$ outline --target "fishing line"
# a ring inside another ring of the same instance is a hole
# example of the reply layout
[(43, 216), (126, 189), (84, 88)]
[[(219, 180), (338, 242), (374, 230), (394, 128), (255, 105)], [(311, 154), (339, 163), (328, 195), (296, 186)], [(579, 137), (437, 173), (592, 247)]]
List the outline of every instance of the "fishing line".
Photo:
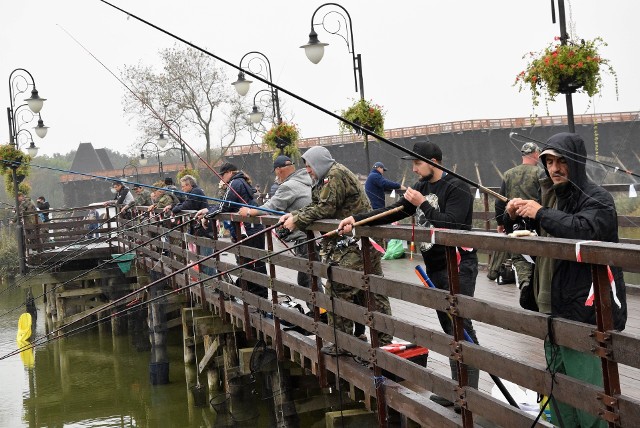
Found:
[(129, 17), (133, 18), (202, 53), (210, 56), (236, 70), (241, 71), (273, 88), (278, 90), (352, 127), (389, 145), (430, 165), (456, 177), (468, 184), (480, 188), (484, 192), (504, 201), (507, 202), (507, 198), (488, 188), (480, 185), (467, 178), (452, 171), (447, 168), (432, 161), (394, 142), (367, 129), (362, 126), (348, 120), (339, 115), (308, 100), (266, 79), (261, 76), (243, 68), (192, 43), (156, 25), (105, 0), (97, 0), (121, 12)]
[[(581, 154), (569, 151), (566, 151), (567, 155), (565, 157), (577, 163), (584, 164), (586, 169), (586, 160), (588, 160), (614, 169), (615, 170), (619, 170), (619, 168), (610, 166), (610, 165), (597, 161), (591, 159)], [(582, 188), (568, 177), (566, 177), (567, 182), (571, 183), (579, 192), (589, 199), (606, 209), (614, 209), (617, 216), (617, 210), (615, 206), (615, 201), (613, 201), (613, 205), (608, 205), (590, 195), (586, 194)], [(640, 226), (630, 216), (620, 215), (636, 227)], [(550, 146), (546, 143), (543, 143), (529, 137), (523, 136), (537, 143), (541, 143), (545, 146)], [(510, 139), (521, 142), (514, 138), (512, 138), (513, 134), (520, 136), (518, 133), (510, 133)], [(517, 146), (511, 141), (512, 145), (517, 149)], [(560, 222), (556, 222), (556, 224), (561, 224)], [(546, 177), (550, 180), (552, 178)]]
[[(85, 271), (78, 275), (54, 287), (50, 290), (39, 295), (34, 298), (36, 299), (42, 297), (48, 294), (53, 292), (63, 286), (82, 277), (87, 274), (105, 265), (110, 264), (114, 262), (113, 260), (106, 260), (106, 261), (90, 269)], [(179, 228), (189, 223), (187, 222), (178, 225), (161, 234), (133, 247), (123, 253), (122, 253), (120, 257), (133, 251), (151, 242), (152, 241), (162, 237)], [(25, 305), (23, 304), (1, 314), (0, 315), (0, 319)], [(184, 214), (179, 217), (187, 216), (189, 214)], [(141, 226), (135, 226), (136, 228)]]
[[(187, 142), (183, 140), (179, 132), (176, 132), (160, 115), (150, 104), (145, 101), (137, 94), (121, 79), (114, 73), (99, 59), (81, 43), (63, 27), (57, 24), (65, 33), (100, 64), (138, 100), (145, 107), (167, 128), (169, 134), (173, 134), (174, 139), (179, 141), (191, 150), (192, 153), (216, 176), (222, 181), (222, 176), (213, 168), (200, 156), (196, 150), (191, 147)], [(246, 202), (240, 195), (236, 193), (239, 199), (246, 204)]]
[[(77, 240), (57, 250), (53, 255), (36, 266), (30, 269), (26, 275), (20, 277), (19, 281), (14, 284), (5, 290), (1, 291), (0, 295), (9, 289), (20, 285), (33, 277), (52, 271), (57, 267), (61, 266), (64, 262), (86, 253), (91, 250), (86, 248), (92, 244), (97, 243), (104, 243), (113, 240), (111, 236), (102, 237), (98, 236), (87, 240), (85, 236), (93, 232), (88, 232)], [(112, 232), (116, 237), (125, 231), (136, 228), (125, 229), (124, 226), (136, 219), (141, 217), (144, 213), (139, 216), (135, 217)], [(84, 242), (84, 245), (65, 256), (64, 251), (71, 247), (79, 244)], [(106, 224), (112, 222), (117, 218), (118, 214), (108, 219), (97, 227), (99, 229)], [(53, 260), (59, 257), (63, 258), (59, 260)], [(119, 228), (123, 228), (120, 232)], [(50, 262), (52, 264), (46, 264)]]
[[(258, 234), (267, 232), (281, 226), (283, 223), (277, 223), (256, 234), (252, 235), (213, 253), (186, 265), (175, 271), (113, 301), (106, 305), (91, 312), (80, 318), (33, 341), (33, 346), (38, 345), (40, 341), (59, 332), (62, 332), (61, 338), (65, 334), (63, 330), (71, 326), (92, 316), (114, 307), (123, 301), (177, 275), (199, 264), (233, 248), (240, 245), (253, 238)], [(208, 280), (215, 279), (238, 269), (244, 268), (263, 260), (282, 253), (289, 250), (285, 249), (279, 252), (268, 254), (261, 258), (255, 259), (243, 264), (217, 274), (184, 286), (150, 299), (144, 302), (145, 305), (169, 296), (179, 292), (187, 290)], [(73, 332), (84, 327), (84, 325), (70, 331)], [(1, 360), (12, 355), (7, 355), (0, 357)], [(175, 229), (172, 229), (162, 235), (165, 235)], [(141, 303), (131, 308), (134, 308), (144, 303)], [(88, 324), (93, 326), (95, 322)], [(319, 239), (325, 235), (315, 239)], [(146, 243), (140, 244), (145, 245)]]
[[(134, 181), (124, 180), (118, 178), (103, 176), (82, 172), (50, 167), (29, 163), (22, 163), (10, 160), (0, 159), (0, 162), (12, 164), (22, 164), (33, 167), (71, 174), (79, 175), (115, 183), (130, 184), (146, 188), (157, 190), (167, 191), (166, 187), (159, 187), (152, 185), (140, 183)], [(245, 203), (234, 202), (204, 195), (196, 195), (199, 199), (204, 199), (220, 203), (224, 202), (230, 204), (240, 207), (256, 208)], [(171, 190), (171, 192), (180, 194), (186, 196), (194, 196), (191, 193), (178, 190)], [(284, 212), (273, 210), (266, 209), (262, 210), (275, 215), (284, 215)], [(242, 201), (243, 199), (239, 196)]]
[[(0, 360), (7, 358), (20, 352), (20, 350), (31, 349), (38, 345), (44, 340), (43, 344), (56, 339), (64, 337), (67, 333), (64, 332), (56, 337), (47, 340), (47, 336), (52, 336), (66, 328), (90, 317), (113, 307), (117, 304), (136, 294), (189, 269), (226, 251), (245, 242), (256, 235), (252, 235), (187, 265), (135, 291), (115, 300), (101, 308), (99, 308), (77, 320), (73, 321), (66, 325), (34, 340), (28, 347), (15, 351), (0, 357)], [(271, 258), (290, 250), (290, 247), (273, 253), (269, 253), (264, 256), (251, 260), (245, 263), (231, 268), (225, 271), (219, 272), (217, 274), (176, 289), (131, 307), (135, 308), (144, 304), (148, 304), (155, 301), (186, 290), (210, 280), (223, 277), (231, 272), (254, 265), (258, 262), (265, 260), (269, 262)], [(360, 226), (388, 215), (400, 211), (401, 206), (393, 209), (362, 220), (354, 224), (353, 227)], [(296, 248), (300, 246), (308, 244), (324, 238), (328, 238), (340, 233), (341, 229), (336, 229), (329, 232), (302, 242), (296, 244), (291, 248)], [(75, 332), (86, 327), (96, 325), (101, 320), (90, 322), (87, 326), (79, 327), (68, 332), (69, 333)], [(265, 229), (257, 234), (267, 232), (281, 226), (283, 223), (278, 223)], [(123, 310), (112, 315), (113, 316), (123, 312)]]
[[(572, 159), (579, 163), (579, 159), (581, 159), (585, 161), (589, 161), (612, 169), (614, 172), (618, 172), (623, 173), (640, 179), (640, 175), (632, 172), (632, 171), (608, 164), (604, 162), (598, 160), (592, 159), (587, 156), (577, 153), (565, 150), (565, 152), (577, 158)], [(525, 135), (520, 134), (512, 131), (509, 135), (511, 141), (516, 140), (514, 141), (522, 142), (512, 137), (517, 136), (523, 138), (536, 143), (545, 147), (545, 148), (549, 146), (549, 144)], [(581, 163), (586, 164), (586, 162), (580, 162)], [(514, 143), (514, 147), (518, 148), (517, 147)]]

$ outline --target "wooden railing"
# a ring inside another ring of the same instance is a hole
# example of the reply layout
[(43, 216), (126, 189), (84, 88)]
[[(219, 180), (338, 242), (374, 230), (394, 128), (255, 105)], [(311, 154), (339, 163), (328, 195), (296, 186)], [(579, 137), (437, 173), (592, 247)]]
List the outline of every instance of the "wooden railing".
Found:
[[(368, 297), (376, 293), (421, 307), (448, 312), (456, 322), (465, 317), (503, 329), (508, 334), (523, 335), (538, 339), (547, 338), (551, 326), (557, 344), (599, 357), (607, 374), (602, 389), (563, 375), (552, 377), (545, 367), (512, 357), (486, 347), (465, 342), (459, 330), (453, 338), (436, 329), (390, 315), (385, 315), (325, 294), (319, 289), (307, 289), (275, 276), (275, 269), (266, 275), (243, 269), (232, 272), (240, 279), (239, 286), (227, 276), (210, 279), (193, 287), (194, 282), (208, 277), (202, 275), (203, 265), (223, 272), (236, 266), (219, 260), (222, 251), (251, 259), (268, 256), (268, 263), (297, 271), (305, 271), (317, 278), (328, 279), (328, 266), (313, 259), (313, 250), (309, 260), (294, 257), (288, 253), (273, 255), (274, 247), (269, 234), (266, 250), (239, 246), (231, 248), (229, 242), (192, 236), (185, 230), (171, 232), (169, 242), (146, 246), (138, 250), (140, 265), (165, 275), (185, 266), (185, 261), (199, 261), (205, 247), (218, 254), (187, 272), (172, 277), (173, 286), (189, 289), (203, 307), (210, 307), (224, 318), (241, 326), (249, 337), (255, 336), (254, 330), (261, 329), (269, 336), (280, 358), (295, 354), (312, 363), (311, 369), (326, 383), (326, 370), (335, 372), (335, 360), (321, 355), (320, 343), (296, 333), (283, 331), (278, 327), (281, 320), (300, 326), (327, 341), (333, 341), (336, 333), (342, 347), (382, 369), (406, 379), (418, 386), (455, 401), (462, 406), (463, 426), (470, 426), (473, 416), (478, 415), (500, 426), (532, 426), (533, 417), (493, 398), (485, 393), (379, 349), (372, 349), (370, 345), (342, 332), (335, 333), (330, 326), (277, 303), (277, 294), (288, 295), (318, 307), (329, 308), (338, 315), (368, 325), (373, 332), (380, 331), (419, 345), (545, 395), (552, 393), (560, 401), (598, 416), (612, 424), (640, 426), (640, 397), (621, 391), (618, 364), (640, 369), (640, 338), (628, 333), (609, 330), (611, 304), (606, 265), (615, 265), (629, 271), (640, 271), (640, 245), (594, 242), (580, 243), (582, 262), (592, 264), (597, 309), (602, 315), (602, 324), (594, 326), (547, 316), (498, 303), (433, 289), (338, 267), (332, 267), (331, 275), (334, 280), (364, 290)], [(531, 237), (516, 239), (494, 233), (437, 230), (433, 236), (423, 228), (412, 231), (408, 225), (358, 228), (358, 232), (372, 238), (411, 240), (430, 242), (447, 246), (452, 291), (457, 289), (456, 246), (472, 247), (486, 251), (502, 251), (576, 261), (576, 240)], [(386, 379), (383, 391), (375, 387), (368, 370), (364, 368), (361, 387), (365, 392), (418, 422), (428, 420), (439, 425), (460, 423), (455, 415), (436, 410), (419, 396)], [(120, 234), (119, 243), (123, 252), (134, 243), (168, 230), (160, 226), (146, 226), (142, 221), (139, 228)], [(264, 299), (246, 291), (246, 280), (272, 290), (272, 299)], [(313, 224), (309, 231), (327, 231), (336, 229), (337, 221), (322, 221)], [(274, 321), (257, 318), (248, 311), (249, 307), (273, 313)], [(358, 379), (358, 373), (343, 368), (340, 375), (351, 380)], [(243, 304), (224, 300), (222, 292), (240, 298)], [(260, 221), (266, 225), (275, 224), (277, 217), (263, 217)], [(220, 215), (217, 220), (243, 220), (237, 216)], [(365, 249), (369, 241), (363, 238), (362, 244)]]

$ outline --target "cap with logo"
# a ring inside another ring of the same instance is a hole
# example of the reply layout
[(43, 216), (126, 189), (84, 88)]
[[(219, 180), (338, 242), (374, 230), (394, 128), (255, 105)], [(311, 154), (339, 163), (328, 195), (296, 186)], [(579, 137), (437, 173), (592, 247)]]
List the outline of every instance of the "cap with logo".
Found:
[(387, 170), (382, 162), (376, 162), (373, 166), (374, 169), (381, 168), (385, 171), (387, 171)]

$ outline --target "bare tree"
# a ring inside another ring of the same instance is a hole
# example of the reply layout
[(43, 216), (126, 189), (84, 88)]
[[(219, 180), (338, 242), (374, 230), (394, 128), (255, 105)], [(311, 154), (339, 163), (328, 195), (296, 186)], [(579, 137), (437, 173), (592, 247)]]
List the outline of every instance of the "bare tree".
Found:
[(207, 163), (211, 162), (211, 151), (212, 129), (216, 112), (223, 113), (224, 107), (229, 105), (232, 111), (235, 97), (231, 95), (233, 90), (225, 75), (214, 59), (199, 51), (189, 48), (179, 50), (176, 46), (159, 51), (163, 71), (157, 72), (151, 67), (140, 64), (133, 66), (125, 66), (121, 74), (123, 79), (136, 95), (126, 92), (123, 102), (124, 112), (132, 119), (136, 119), (144, 141), (156, 137), (161, 127), (161, 122), (158, 118), (175, 120), (192, 126), (206, 140), (205, 156)]

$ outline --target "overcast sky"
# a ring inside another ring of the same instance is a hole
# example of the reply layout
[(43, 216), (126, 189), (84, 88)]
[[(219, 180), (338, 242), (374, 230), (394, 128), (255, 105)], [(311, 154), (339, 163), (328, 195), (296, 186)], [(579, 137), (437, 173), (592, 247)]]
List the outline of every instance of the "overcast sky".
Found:
[[(531, 112), (531, 96), (512, 87), (516, 74), (524, 68), (523, 53), (543, 49), (559, 32), (558, 24), (551, 23), (550, 1), (408, 1), (342, 1), (352, 18), (356, 53), (362, 54), (365, 96), (386, 109), (386, 129), (462, 120), (529, 116)], [(133, 122), (129, 123), (121, 110), (124, 87), (62, 30), (67, 30), (117, 75), (124, 64), (156, 64), (158, 49), (173, 47), (175, 40), (95, 0), (33, 0), (25, 1), (2, 1), (0, 8), (0, 74), (6, 83), (0, 85), (0, 98), (9, 106), (7, 78), (14, 68), (26, 68), (34, 75), (40, 95), (48, 99), (41, 115), (50, 129), (46, 139), (36, 141), (43, 154), (64, 153), (76, 148), (79, 142), (91, 142), (97, 148), (106, 147), (125, 153), (140, 139)], [(316, 27), (320, 40), (329, 44), (323, 60), (314, 66), (299, 47), (307, 42), (312, 13), (322, 2), (299, 1), (112, 0), (117, 5), (236, 64), (248, 51), (261, 51), (271, 60), (274, 82), (330, 110), (338, 112), (356, 100), (351, 57), (343, 40)], [(601, 35), (609, 45), (602, 52), (618, 73), (619, 97), (617, 101), (612, 77), (604, 76), (604, 96), (595, 98), (588, 112), (602, 113), (640, 110), (640, 72), (638, 51), (640, 2), (630, 0), (605, 2), (593, 0), (567, 1), (567, 20), (573, 20), (578, 37), (590, 39)], [(338, 126), (335, 120), (283, 94), (284, 115), (299, 125), (303, 138), (338, 134)], [(587, 112), (588, 96), (579, 94), (574, 97), (575, 114)], [(563, 98), (549, 106), (551, 115), (567, 113)], [(188, 143), (199, 149), (205, 148), (203, 138), (188, 134)], [(7, 121), (2, 119), (0, 127), (2, 143), (8, 140)], [(225, 66), (232, 83), (238, 72)], [(264, 88), (254, 83), (253, 91)], [(546, 114), (543, 105), (537, 113)]]

